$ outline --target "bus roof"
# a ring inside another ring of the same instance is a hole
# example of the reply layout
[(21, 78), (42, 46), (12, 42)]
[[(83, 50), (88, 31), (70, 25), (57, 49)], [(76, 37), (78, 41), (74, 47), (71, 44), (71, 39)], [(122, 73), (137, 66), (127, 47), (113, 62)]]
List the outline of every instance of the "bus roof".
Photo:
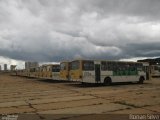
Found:
[[(103, 61), (110, 62), (115, 62), (128, 63), (142, 63), (140, 62), (129, 61), (125, 61), (111, 60), (102, 60), (88, 59), (76, 59), (70, 62), (79, 61), (95, 61), (99, 62)], [(146, 64), (147, 64), (147, 63), (146, 62)]]
[(60, 64), (63, 63), (70, 63), (72, 61), (61, 61)]

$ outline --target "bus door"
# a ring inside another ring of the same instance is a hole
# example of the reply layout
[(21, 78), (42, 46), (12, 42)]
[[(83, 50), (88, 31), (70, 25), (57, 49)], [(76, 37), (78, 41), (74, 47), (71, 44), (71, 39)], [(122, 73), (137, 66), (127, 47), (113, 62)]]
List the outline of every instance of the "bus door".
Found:
[(146, 74), (146, 80), (149, 80), (150, 78), (150, 70), (149, 63), (143, 63), (143, 69)]
[(100, 64), (95, 64), (95, 80), (96, 82), (100, 82), (101, 78), (100, 76), (101, 74), (100, 69), (101, 71)]
[(149, 78), (149, 73), (150, 69), (149, 71), (149, 66), (147, 66), (145, 67), (146, 73), (146, 80), (149, 80), (150, 76)]

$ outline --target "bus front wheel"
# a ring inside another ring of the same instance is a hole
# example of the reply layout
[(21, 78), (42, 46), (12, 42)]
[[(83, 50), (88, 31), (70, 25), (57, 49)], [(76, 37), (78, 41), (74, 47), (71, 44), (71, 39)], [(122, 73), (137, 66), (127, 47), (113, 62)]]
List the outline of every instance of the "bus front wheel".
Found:
[(142, 75), (139, 79), (139, 83), (138, 81), (139, 84), (143, 84), (145, 79), (144, 78)]
[(108, 77), (104, 79), (104, 85), (107, 86), (111, 85), (112, 83), (112, 81), (110, 77)]

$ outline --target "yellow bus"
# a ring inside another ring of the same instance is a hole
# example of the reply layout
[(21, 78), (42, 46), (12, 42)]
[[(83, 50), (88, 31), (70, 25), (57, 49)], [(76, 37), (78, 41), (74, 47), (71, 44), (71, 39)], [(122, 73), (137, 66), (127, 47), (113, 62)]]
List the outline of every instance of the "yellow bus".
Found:
[(49, 64), (47, 65), (42, 65), (39, 69), (39, 75), (40, 73), (39, 77), (41, 78), (48, 79), (60, 80), (60, 65), (56, 64)]
[(61, 62), (60, 65), (60, 79), (63, 80), (70, 80), (69, 74), (70, 68), (70, 62), (68, 61), (63, 61), (65, 62)]
[(110, 85), (111, 83), (118, 82), (136, 82), (143, 83), (146, 78), (146, 72), (144, 68), (143, 63), (131, 62), (114, 61), (110, 61), (102, 60), (104, 61), (90, 60), (76, 60), (71, 62), (71, 68), (70, 72), (71, 80), (75, 81), (79, 81), (83, 83), (102, 83), (106, 85)]
[(56, 80), (60, 80), (60, 65), (56, 64), (49, 64), (51, 65), (47, 65), (47, 78), (50, 79)]
[(46, 74), (46, 78), (48, 79), (52, 79), (52, 69), (53, 65), (51, 63), (50, 65), (46, 65), (46, 72), (45, 70)]
[(41, 67), (40, 78), (47, 78), (47, 65), (42, 65)]

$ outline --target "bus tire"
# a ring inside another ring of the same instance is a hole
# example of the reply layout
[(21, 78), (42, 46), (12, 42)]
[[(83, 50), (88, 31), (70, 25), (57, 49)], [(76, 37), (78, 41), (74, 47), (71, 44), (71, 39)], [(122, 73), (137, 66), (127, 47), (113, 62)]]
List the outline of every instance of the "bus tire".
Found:
[(139, 79), (139, 83), (138, 81), (139, 84), (143, 84), (145, 79), (144, 78), (142, 75)]
[(112, 81), (110, 77), (106, 77), (104, 80), (104, 85), (106, 86), (110, 86), (112, 83)]

